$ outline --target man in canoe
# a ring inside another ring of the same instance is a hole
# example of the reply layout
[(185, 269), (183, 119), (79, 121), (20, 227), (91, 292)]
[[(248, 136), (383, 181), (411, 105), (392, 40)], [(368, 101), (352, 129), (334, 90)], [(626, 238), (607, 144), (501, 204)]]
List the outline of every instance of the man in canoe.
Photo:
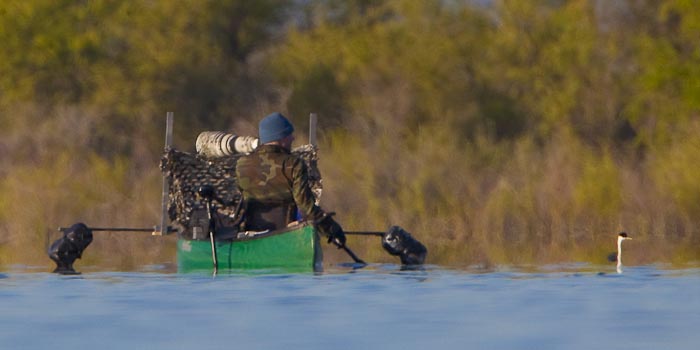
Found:
[(294, 140), (294, 128), (290, 121), (281, 114), (276, 112), (269, 115), (262, 119), (259, 125), (259, 146), (250, 154), (242, 157), (237, 161), (236, 171), (239, 187), (246, 202), (246, 212), (245, 229), (255, 231), (272, 230), (284, 228), (290, 223), (299, 220), (297, 212), (301, 214), (303, 219), (316, 222), (320, 232), (327, 236), (330, 242), (334, 241), (339, 247), (344, 246), (346, 240), (345, 235), (340, 225), (317, 205), (309, 181), (308, 170), (304, 161), (291, 153), (291, 147)]

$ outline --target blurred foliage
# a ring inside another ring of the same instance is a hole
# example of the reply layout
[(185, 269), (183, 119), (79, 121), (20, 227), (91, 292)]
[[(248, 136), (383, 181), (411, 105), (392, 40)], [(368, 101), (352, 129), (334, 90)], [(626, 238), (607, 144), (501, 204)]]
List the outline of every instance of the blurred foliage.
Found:
[(688, 129), (676, 136), (669, 147), (653, 152), (654, 166), (651, 170), (654, 181), (661, 190), (672, 202), (676, 208), (677, 213), (690, 222), (697, 221), (700, 215), (700, 170), (700, 126), (696, 123), (692, 125), (688, 125)]
[[(176, 111), (185, 118), (178, 119), (183, 131), (205, 127), (222, 128), (231, 122), (221, 115), (246, 115), (241, 106), (254, 105), (258, 93), (265, 95), (265, 89), (248, 75), (246, 62), (258, 47), (280, 26), (276, 24), (282, 14), (284, 1), (268, 0), (251, 2), (237, 1), (149, 1), (99, 0), (94, 1), (40, 0), (31, 2), (13, 1), (3, 3), (0, 13), (0, 38), (5, 44), (0, 50), (1, 91), (0, 104), (11, 110), (19, 104), (39, 104), (49, 115), (57, 106), (78, 104), (101, 111), (106, 117), (94, 126), (95, 148), (100, 148), (106, 155), (132, 152), (130, 139), (118, 139), (119, 134), (135, 135), (140, 139), (161, 140), (154, 137), (162, 128), (162, 118), (166, 111)], [(3, 113), (3, 124), (11, 124), (16, 118)], [(180, 132), (180, 139), (189, 139), (193, 135)]]
[[(278, 109), (292, 118), (303, 135), (310, 111), (320, 114), (321, 169), (325, 179), (323, 206), (338, 213), (338, 219), (348, 230), (383, 229), (393, 224), (404, 226), (428, 245), (431, 263), (487, 265), (518, 262), (595, 261), (614, 244), (617, 231), (626, 230), (636, 237), (637, 248), (626, 262), (698, 260), (700, 240), (700, 140), (700, 3), (684, 0), (439, 1), (237, 0), (128, 1), (124, 0), (11, 0), (0, 4), (0, 177), (0, 264), (49, 264), (44, 252), (47, 232), (79, 220), (92, 225), (151, 226), (159, 219), (160, 174), (157, 166), (162, 148), (165, 112), (175, 111), (175, 146), (192, 151), (197, 133), (208, 129), (253, 134), (259, 118)], [(105, 233), (95, 241), (88, 263), (127, 267), (173, 260), (172, 241)], [(393, 261), (373, 241), (359, 239), (352, 244), (372, 261)]]

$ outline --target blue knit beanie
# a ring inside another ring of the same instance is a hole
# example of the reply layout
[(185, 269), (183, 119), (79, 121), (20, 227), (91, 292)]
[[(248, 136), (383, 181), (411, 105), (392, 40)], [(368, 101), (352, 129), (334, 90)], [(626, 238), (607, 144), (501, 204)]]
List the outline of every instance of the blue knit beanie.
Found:
[(290, 121), (279, 112), (275, 112), (263, 118), (259, 124), (259, 141), (261, 145), (269, 142), (280, 140), (288, 136), (294, 132), (294, 128)]

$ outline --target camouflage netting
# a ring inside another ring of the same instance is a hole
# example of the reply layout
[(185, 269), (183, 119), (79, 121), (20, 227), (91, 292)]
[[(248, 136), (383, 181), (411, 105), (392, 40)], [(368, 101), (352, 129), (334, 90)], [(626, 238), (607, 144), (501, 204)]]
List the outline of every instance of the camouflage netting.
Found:
[[(226, 203), (215, 202), (218, 213), (231, 217), (235, 214), (235, 210), (241, 198), (235, 174), (236, 161), (243, 155), (239, 154), (230, 156), (214, 158), (207, 158), (201, 155), (188, 153), (172, 149), (163, 154), (160, 167), (170, 186), (168, 206), (168, 215), (174, 227), (179, 225), (181, 229), (189, 229), (192, 211), (206, 208), (206, 203), (197, 196), (197, 190), (204, 185), (210, 185), (214, 187), (216, 196)], [(306, 161), (309, 171), (309, 178), (318, 204), (322, 190), (322, 181), (317, 165), (318, 157), (317, 148), (311, 145), (304, 145), (291, 151)]]

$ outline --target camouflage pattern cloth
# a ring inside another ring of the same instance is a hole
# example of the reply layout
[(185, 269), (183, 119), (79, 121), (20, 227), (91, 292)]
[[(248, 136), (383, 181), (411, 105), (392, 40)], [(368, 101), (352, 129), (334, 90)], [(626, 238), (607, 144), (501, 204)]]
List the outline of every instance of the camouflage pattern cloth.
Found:
[(239, 188), (242, 192), (243, 198), (247, 202), (246, 215), (246, 228), (251, 230), (274, 229), (283, 227), (288, 223), (299, 219), (296, 215), (298, 209), (305, 220), (316, 221), (324, 217), (325, 213), (315, 202), (316, 198), (312, 190), (307, 166), (304, 160), (281, 146), (265, 144), (258, 147), (254, 152), (239, 159), (236, 168), (236, 176)]
[[(197, 236), (193, 231), (197, 230), (205, 233), (202, 239), (208, 239), (208, 220), (205, 209), (205, 201), (196, 194), (201, 186), (207, 185), (214, 186), (217, 198), (223, 199), (223, 203), (215, 199), (216, 217), (221, 218), (221, 222), (217, 222), (217, 231), (222, 228), (227, 231), (238, 226), (230, 227), (237, 219), (238, 206), (242, 198), (235, 172), (237, 160), (245, 155), (240, 153), (229, 156), (209, 156), (202, 154), (194, 154), (170, 148), (163, 154), (160, 167), (169, 185), (167, 209), (169, 218), (173, 227), (177, 229), (178, 235), (190, 239)], [(292, 151), (293, 156), (300, 158), (304, 161), (309, 172), (309, 179), (317, 206), (322, 194), (322, 178), (317, 166), (318, 160), (318, 153), (316, 147), (308, 144), (299, 146)]]

